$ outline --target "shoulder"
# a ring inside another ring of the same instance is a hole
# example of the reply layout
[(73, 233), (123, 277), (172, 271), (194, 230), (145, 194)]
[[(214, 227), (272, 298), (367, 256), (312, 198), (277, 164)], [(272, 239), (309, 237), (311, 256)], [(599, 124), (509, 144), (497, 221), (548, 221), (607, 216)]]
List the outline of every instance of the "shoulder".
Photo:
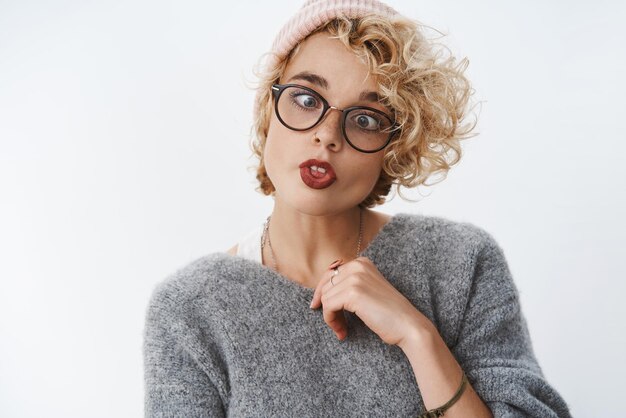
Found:
[(238, 244), (236, 244), (228, 250), (225, 252), (228, 254), (234, 256), (237, 254)]
[(492, 247), (498, 245), (492, 233), (488, 232), (485, 228), (468, 221), (458, 220), (432, 215), (402, 213), (397, 215), (403, 232), (413, 237), (417, 245), (425, 246), (433, 250), (442, 251), (449, 255), (459, 252), (467, 253), (469, 249), (472, 253), (481, 251), (486, 247)]
[(216, 283), (215, 279), (224, 268), (228, 269), (228, 267), (224, 267), (230, 257), (224, 253), (216, 252), (196, 259), (179, 268), (157, 283), (154, 287), (151, 294), (149, 302), (149, 311), (162, 311), (171, 314), (187, 307), (196, 299), (203, 297), (209, 292), (212, 287), (211, 283)]
[(503, 249), (492, 234), (483, 227), (467, 221), (454, 220), (435, 216), (422, 216), (418, 215), (415, 220), (419, 232), (425, 235), (421, 254), (424, 265), (442, 279), (431, 282), (435, 291), (444, 294), (455, 293), (459, 301), (478, 293), (485, 294), (487, 298), (499, 296), (506, 298), (518, 298), (517, 289), (513, 279), (506, 255)]

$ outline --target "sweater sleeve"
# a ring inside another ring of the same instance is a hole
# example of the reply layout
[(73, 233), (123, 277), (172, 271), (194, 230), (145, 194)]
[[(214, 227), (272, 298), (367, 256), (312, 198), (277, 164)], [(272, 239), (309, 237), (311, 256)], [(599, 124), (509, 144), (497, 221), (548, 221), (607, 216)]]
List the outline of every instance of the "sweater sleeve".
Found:
[(162, 290), (166, 287), (162, 285), (157, 287), (153, 293), (147, 310), (144, 332), (144, 345), (145, 417), (188, 417), (192, 418), (203, 417), (224, 417), (225, 413), (219, 392), (216, 387), (198, 364), (198, 352), (188, 342), (189, 336), (194, 334), (184, 319), (181, 308), (182, 304), (169, 294)]
[(485, 237), (484, 244), (479, 251), (465, 311), (456, 342), (452, 350), (465, 372), (474, 389), (491, 410), (495, 418), (537, 417), (546, 418), (550, 417), (571, 418), (567, 405), (562, 397), (546, 380), (534, 354), (526, 320), (521, 310), (519, 294), (510, 272), (502, 250), (491, 235), (483, 231)]

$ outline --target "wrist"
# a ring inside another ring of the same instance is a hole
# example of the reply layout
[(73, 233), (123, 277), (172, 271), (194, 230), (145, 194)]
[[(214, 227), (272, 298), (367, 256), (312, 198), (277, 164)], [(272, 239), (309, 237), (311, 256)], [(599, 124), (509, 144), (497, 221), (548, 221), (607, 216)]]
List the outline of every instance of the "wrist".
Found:
[(420, 315), (413, 318), (407, 323), (405, 337), (396, 345), (406, 352), (410, 349), (412, 350), (416, 347), (424, 347), (425, 344), (430, 344), (433, 338), (438, 332), (433, 323), (420, 313)]

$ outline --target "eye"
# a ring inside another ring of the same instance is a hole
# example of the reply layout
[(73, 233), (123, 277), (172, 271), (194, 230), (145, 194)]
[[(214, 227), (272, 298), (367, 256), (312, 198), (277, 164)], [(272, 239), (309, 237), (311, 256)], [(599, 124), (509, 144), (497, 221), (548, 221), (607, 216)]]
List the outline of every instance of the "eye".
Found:
[(289, 94), (292, 100), (292, 103), (297, 106), (306, 109), (314, 109), (319, 107), (320, 102), (317, 97), (308, 92), (300, 90), (301, 91), (290, 91)]
[(382, 117), (378, 115), (366, 112), (360, 111), (359, 113), (350, 118), (352, 123), (356, 125), (360, 129), (371, 131), (378, 131), (381, 129), (382, 121)]

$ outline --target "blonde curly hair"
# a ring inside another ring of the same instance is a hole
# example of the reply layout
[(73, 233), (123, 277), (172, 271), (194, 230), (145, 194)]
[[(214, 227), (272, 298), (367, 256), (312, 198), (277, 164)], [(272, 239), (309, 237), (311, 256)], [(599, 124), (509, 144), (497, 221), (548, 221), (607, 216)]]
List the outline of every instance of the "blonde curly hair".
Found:
[[(450, 168), (461, 159), (460, 141), (478, 134), (470, 134), (478, 122), (462, 124), (467, 115), (469, 100), (474, 91), (464, 73), (469, 62), (466, 57), (458, 63), (446, 46), (430, 41), (420, 30), (421, 24), (403, 16), (388, 18), (374, 15), (358, 18), (338, 17), (321, 26), (306, 37), (319, 32), (329, 32), (332, 37), (338, 39), (348, 48), (368, 63), (369, 75), (375, 76), (379, 84), (381, 103), (393, 110), (400, 130), (389, 145), (385, 148), (381, 173), (372, 191), (358, 206), (369, 208), (384, 203), (392, 185), (395, 184), (399, 195), (404, 199), (400, 187), (412, 188), (421, 185), (430, 186), (445, 179)], [(281, 78), (289, 61), (299, 50), (300, 43), (281, 59), (273, 57), (272, 64), (254, 72), (259, 79), (255, 104), (256, 118), (252, 128), (254, 132), (250, 147), (259, 162), (255, 174), (260, 186), (254, 189), (268, 196), (276, 191), (265, 169), (263, 156), (273, 105), (271, 86)], [(428, 184), (427, 180), (438, 174), (442, 175), (441, 179)], [(450, 53), (447, 58), (442, 54), (443, 50)], [(263, 66), (260, 60), (257, 66)]]

